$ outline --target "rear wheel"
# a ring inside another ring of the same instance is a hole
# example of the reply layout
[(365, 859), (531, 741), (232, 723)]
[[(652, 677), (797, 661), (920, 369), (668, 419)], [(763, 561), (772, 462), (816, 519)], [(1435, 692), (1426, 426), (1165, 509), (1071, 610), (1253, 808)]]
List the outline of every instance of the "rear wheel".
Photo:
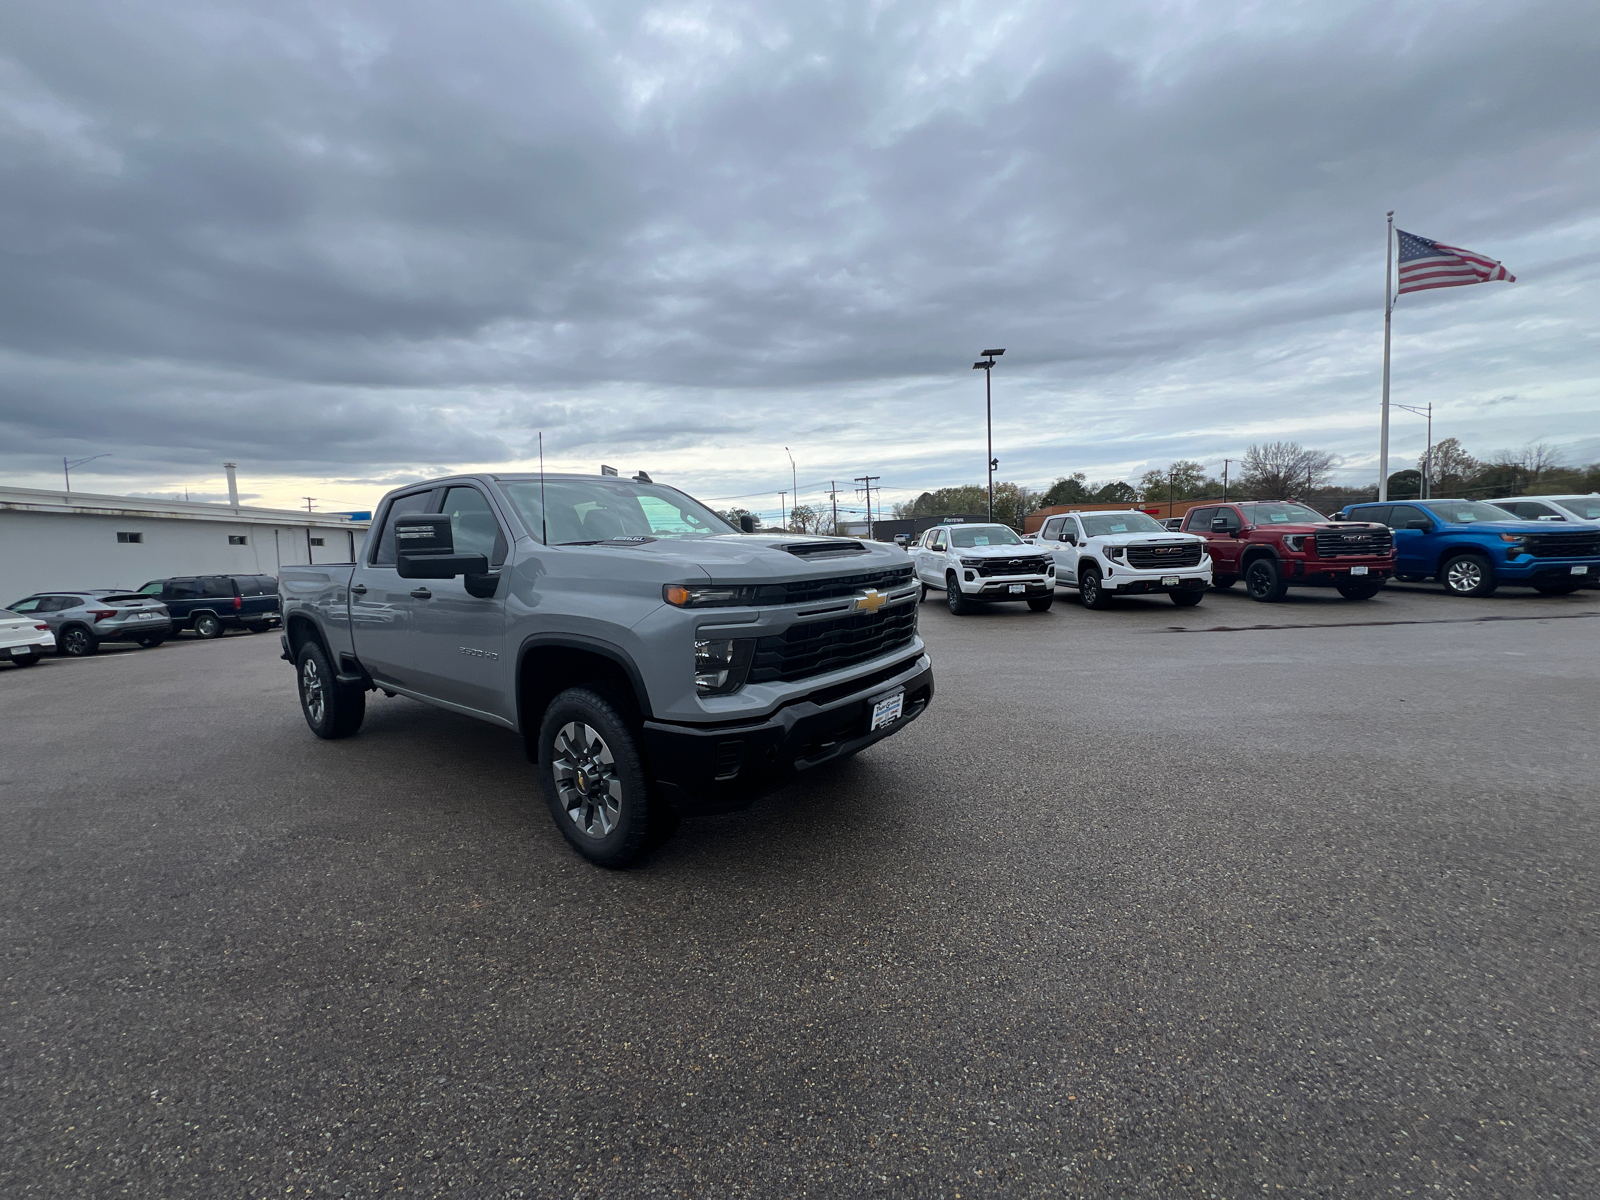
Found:
[(1345, 582), (1340, 582), (1335, 585), (1340, 594), (1347, 600), (1358, 601), (1372, 599), (1382, 588), (1383, 584), (1370, 582), (1363, 583)]
[(1175, 591), (1168, 593), (1172, 603), (1180, 607), (1192, 607), (1198, 605), (1202, 600), (1205, 593), (1201, 590), (1187, 590), (1183, 591)]
[(1086, 568), (1079, 575), (1079, 591), (1083, 605), (1088, 609), (1102, 610), (1110, 606), (1111, 598), (1102, 585), (1101, 574), (1097, 568)]
[(1535, 584), (1535, 589), (1540, 593), (1546, 595), (1565, 595), (1573, 593), (1582, 585), (1578, 581), (1565, 582), (1554, 584)]
[(150, 649), (158, 647), (163, 644), (166, 639), (166, 635), (153, 635), (137, 638), (137, 644), (144, 648)]
[(1463, 553), (1452, 556), (1441, 566), (1440, 578), (1449, 594), (1462, 597), (1486, 597), (1496, 590), (1497, 582), (1492, 564), (1485, 558), (1476, 554)]
[(195, 617), (193, 624), (193, 629), (197, 636), (203, 639), (214, 639), (221, 636), (223, 630), (219, 618), (212, 613), (202, 613)]
[(1038, 612), (1045, 612), (1050, 610), (1054, 599), (1053, 595), (1047, 595), (1042, 597), (1030, 598), (1027, 601), (1028, 606), (1031, 611)]
[(538, 750), (540, 777), (552, 817), (568, 842), (590, 862), (606, 867), (623, 867), (631, 864), (670, 834), (675, 815), (666, 803), (651, 795), (632, 725), (608, 696), (587, 688), (571, 688), (559, 694), (547, 709), (540, 727)]
[(98, 641), (90, 630), (80, 625), (73, 625), (65, 628), (58, 637), (58, 652), (66, 656), (79, 657), (89, 656), (98, 652), (99, 645)]
[(38, 652), (23, 656), (11, 658), (9, 661), (19, 667), (30, 667), (36, 665), (40, 660), (41, 656)]
[(947, 607), (952, 614), (957, 616), (969, 614), (974, 609), (974, 602), (968, 600), (961, 589), (955, 572), (948, 572), (946, 579), (946, 591)]
[(1277, 602), (1282, 600), (1288, 589), (1277, 561), (1263, 556), (1253, 561), (1246, 567), (1244, 577), (1247, 591), (1251, 599), (1263, 602)]
[(269, 625), (262, 623), (251, 623), (243, 626), (250, 634), (258, 634), (268, 632)]
[(340, 684), (326, 652), (319, 643), (312, 641), (302, 647), (297, 658), (297, 677), (303, 714), (312, 732), (320, 738), (331, 740), (350, 736), (358, 730), (364, 718), (365, 692), (361, 687)]

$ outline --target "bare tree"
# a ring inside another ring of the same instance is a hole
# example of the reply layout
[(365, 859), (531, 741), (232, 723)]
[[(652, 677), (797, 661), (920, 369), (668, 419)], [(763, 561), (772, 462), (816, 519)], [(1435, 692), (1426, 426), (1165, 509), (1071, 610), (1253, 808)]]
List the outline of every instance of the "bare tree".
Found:
[(1244, 459), (1241, 483), (1242, 489), (1258, 498), (1280, 500), (1304, 498), (1313, 491), (1327, 485), (1338, 459), (1330, 453), (1307, 449), (1294, 442), (1274, 442), (1248, 446)]
[(1497, 453), (1492, 461), (1494, 465), (1517, 468), (1528, 476), (1531, 481), (1535, 481), (1561, 465), (1562, 455), (1561, 450), (1543, 441), (1527, 445), (1517, 451), (1503, 450)]

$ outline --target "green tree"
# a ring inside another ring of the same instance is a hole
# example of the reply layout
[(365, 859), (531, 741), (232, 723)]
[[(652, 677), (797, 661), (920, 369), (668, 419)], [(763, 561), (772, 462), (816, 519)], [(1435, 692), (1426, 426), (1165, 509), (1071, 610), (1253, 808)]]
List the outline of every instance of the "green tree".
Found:
[(1106, 504), (1111, 503), (1123, 503), (1132, 504), (1138, 501), (1139, 493), (1132, 485), (1120, 480), (1113, 480), (1102, 485), (1092, 492), (1089, 498), (1090, 502)]
[(1040, 498), (1039, 507), (1047, 507), (1089, 502), (1091, 492), (1087, 485), (1086, 475), (1082, 472), (1076, 472), (1070, 476), (1058, 477)]
[(1220, 483), (1207, 479), (1202, 463), (1191, 460), (1178, 460), (1165, 469), (1151, 469), (1141, 477), (1138, 487), (1140, 498), (1145, 502), (1165, 502), (1170, 498), (1174, 500), (1185, 500), (1220, 494)]
[(791, 509), (789, 527), (791, 531), (803, 533), (820, 533), (823, 517), (810, 505), (798, 505)]
[[(910, 503), (898, 503), (893, 506), (893, 516), (900, 519), (953, 514), (987, 514), (989, 502), (987, 486), (974, 484), (939, 489), (923, 493)], [(1011, 482), (996, 482), (994, 496), (994, 517), (997, 522), (1006, 524), (1020, 532), (1025, 518), (1039, 507), (1039, 495), (1024, 486)]]
[(747, 516), (755, 517), (756, 526), (760, 526), (760, 518), (746, 509), (736, 507), (729, 510), (717, 510), (717, 514), (737, 529), (740, 525), (741, 518)]

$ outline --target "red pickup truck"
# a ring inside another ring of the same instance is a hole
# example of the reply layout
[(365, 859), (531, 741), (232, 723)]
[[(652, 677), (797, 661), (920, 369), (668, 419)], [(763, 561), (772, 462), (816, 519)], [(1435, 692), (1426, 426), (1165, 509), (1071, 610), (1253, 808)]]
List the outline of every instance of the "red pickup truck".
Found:
[(1377, 593), (1394, 571), (1393, 537), (1387, 525), (1366, 522), (1332, 520), (1301, 504), (1287, 501), (1242, 501), (1199, 506), (1188, 511), (1183, 531), (1204, 535), (1213, 566), (1213, 586), (1224, 590), (1243, 578), (1250, 598), (1266, 602), (1280, 601), (1290, 586), (1333, 586), (1348, 600), (1367, 600)]

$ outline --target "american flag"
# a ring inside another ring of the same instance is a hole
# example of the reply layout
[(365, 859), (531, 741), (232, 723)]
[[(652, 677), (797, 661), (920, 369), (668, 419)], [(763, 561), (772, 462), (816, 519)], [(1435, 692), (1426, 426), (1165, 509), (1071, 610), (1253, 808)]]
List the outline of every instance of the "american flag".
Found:
[(1508, 273), (1501, 263), (1473, 252), (1440, 243), (1397, 229), (1398, 239), (1399, 286), (1397, 294), (1447, 287), (1460, 286), (1492, 281), (1515, 281), (1515, 276)]

